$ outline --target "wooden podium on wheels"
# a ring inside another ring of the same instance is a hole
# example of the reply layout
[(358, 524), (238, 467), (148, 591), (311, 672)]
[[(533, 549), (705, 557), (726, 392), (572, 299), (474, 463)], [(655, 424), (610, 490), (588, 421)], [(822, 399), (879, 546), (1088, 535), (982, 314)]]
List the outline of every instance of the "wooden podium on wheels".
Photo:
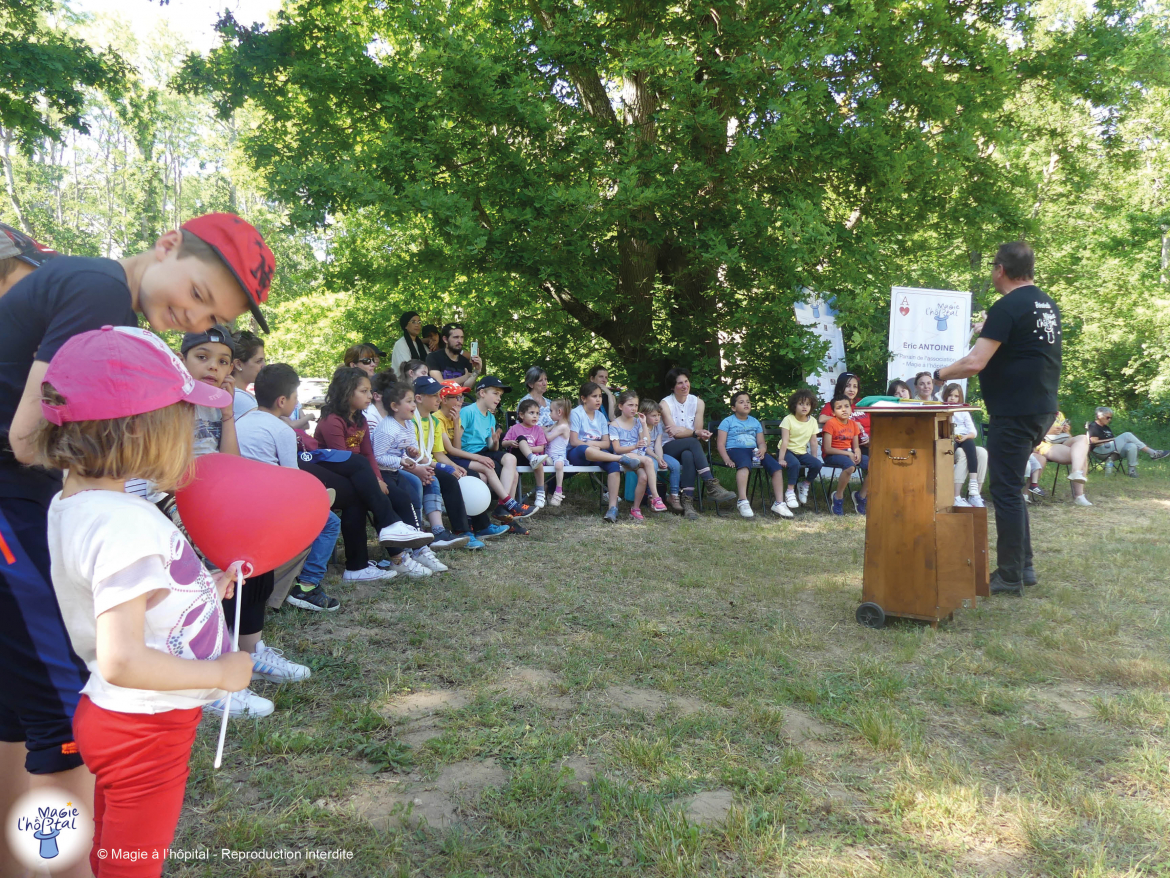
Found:
[(864, 408), (871, 416), (868, 501), (862, 603), (855, 612), (858, 622), (869, 627), (882, 628), (888, 615), (937, 622), (949, 618), (955, 609), (974, 607), (977, 596), (989, 597), (987, 509), (954, 506), (954, 453), (950, 415), (957, 410), (977, 411), (968, 407), (905, 404)]

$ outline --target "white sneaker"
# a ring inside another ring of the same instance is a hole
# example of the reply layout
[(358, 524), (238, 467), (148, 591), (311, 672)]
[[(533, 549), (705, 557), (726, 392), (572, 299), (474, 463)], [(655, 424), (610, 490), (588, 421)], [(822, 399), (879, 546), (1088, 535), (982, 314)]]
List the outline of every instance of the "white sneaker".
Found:
[(414, 550), (413, 559), (422, 566), (435, 573), (447, 572), (450, 568), (440, 561), (429, 547), (425, 547), (420, 549)]
[(403, 552), (400, 556), (398, 561), (390, 561), (391, 566), (390, 569), (404, 574), (413, 578), (423, 578), (431, 575), (431, 570), (424, 566), (414, 559), (410, 553)]
[[(794, 504), (790, 503), (782, 503), (778, 501), (772, 504), (771, 511), (775, 514), (783, 518), (794, 518), (794, 515), (790, 508)], [(790, 498), (795, 502), (795, 497)]]
[(971, 505), (968, 501), (959, 495), (956, 495), (954, 499), (954, 507), (970, 507)]
[(546, 454), (534, 454), (529, 459), (530, 466), (534, 469), (550, 461), (552, 459)]
[(1083, 470), (1077, 470), (1071, 472), (1067, 477), (1069, 481), (1084, 483), (1088, 481)]
[(292, 662), (283, 657), (283, 651), (267, 646), (260, 640), (256, 646), (256, 650), (251, 655), (254, 666), (253, 679), (263, 679), (270, 682), (283, 683), (301, 681), (307, 679), (311, 676), (311, 670), (306, 666)]
[(985, 503), (982, 497), (978, 493), (968, 494), (968, 504), (972, 507), (983, 508), (985, 507)]
[(784, 502), (788, 508), (793, 509), (799, 508), (800, 503), (794, 490), (790, 488), (786, 492)]
[(419, 530), (405, 523), (400, 521), (381, 529), (379, 533), (379, 541), (381, 545), (396, 548), (420, 548), (429, 544), (433, 539), (433, 535)]
[(1077, 505), (1082, 506), (1091, 506), (1093, 505), (1084, 494), (1075, 497), (1073, 502)]
[(800, 482), (798, 485), (798, 493), (799, 503), (802, 505), (807, 505), (810, 487), (810, 483), (806, 482)]
[(549, 505), (553, 507), (559, 507), (563, 501), (564, 497), (563, 492), (554, 492), (550, 500), (549, 501)]
[(737, 508), (742, 518), (754, 518), (754, 513), (748, 500), (739, 500), (737, 503)]
[(378, 565), (371, 561), (366, 568), (357, 570), (345, 570), (342, 577), (343, 581), (363, 581), (384, 580), (393, 578), (397, 572), (393, 570), (380, 568)]
[(538, 509), (544, 508), (546, 505), (546, 495), (542, 492), (538, 492), (536, 495), (533, 506)]
[[(271, 700), (261, 697), (249, 689), (231, 694), (230, 716), (234, 718), (239, 717), (266, 717), (274, 712), (274, 704)], [(218, 716), (222, 716), (227, 698), (222, 698), (203, 706), (205, 711)]]

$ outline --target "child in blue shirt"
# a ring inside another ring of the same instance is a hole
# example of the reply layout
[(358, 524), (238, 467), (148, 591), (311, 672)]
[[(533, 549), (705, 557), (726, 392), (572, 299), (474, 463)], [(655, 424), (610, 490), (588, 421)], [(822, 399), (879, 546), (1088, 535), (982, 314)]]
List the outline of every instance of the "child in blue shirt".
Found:
[(514, 519), (528, 517), (539, 509), (512, 499), (511, 494), (517, 479), (516, 457), (500, 448), (501, 434), (495, 417), (504, 393), (511, 392), (511, 387), (504, 385), (496, 376), (488, 375), (480, 378), (475, 385), (476, 403), (461, 408), (456, 436), (458, 448), (472, 456), (473, 460), (495, 468), (503, 492), (493, 515), (499, 520), (512, 526), (512, 533), (526, 534), (522, 527), (515, 524)]
[(750, 415), (751, 403), (749, 394), (745, 391), (739, 391), (732, 396), (733, 415), (726, 418), (719, 425), (717, 436), (717, 450), (726, 466), (735, 467), (738, 498), (737, 508), (742, 518), (754, 518), (750, 502), (747, 498), (747, 489), (751, 469), (756, 466), (763, 466), (772, 479), (775, 501), (771, 508), (772, 512), (784, 518), (792, 518), (793, 514), (789, 508), (780, 498), (784, 497), (783, 468), (775, 458), (767, 454), (765, 437), (762, 424)]

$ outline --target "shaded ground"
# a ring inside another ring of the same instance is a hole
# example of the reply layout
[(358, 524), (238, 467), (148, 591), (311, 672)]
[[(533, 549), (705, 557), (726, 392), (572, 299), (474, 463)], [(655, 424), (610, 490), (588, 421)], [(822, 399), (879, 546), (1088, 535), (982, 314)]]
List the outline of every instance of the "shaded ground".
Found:
[(344, 607), (328, 619), (284, 609), (274, 617), (264, 638), (314, 669), (310, 682), (279, 688), (257, 684), (278, 706), (268, 720), (232, 723), (224, 770), (213, 772), (214, 724), (201, 727), (177, 849), (273, 850), (346, 849), (355, 857), (343, 864), (298, 860), (173, 864), (171, 875), (962, 876), (1170, 876), (1170, 480), (1150, 464), (1139, 481), (1093, 477), (1090, 510), (1064, 501), (1035, 510), (1033, 525), (1041, 583), (1023, 599), (998, 598), (935, 629), (905, 622), (876, 632), (856, 625), (865, 523), (806, 514), (791, 522), (713, 517), (603, 526), (585, 496), (531, 519), (532, 535), (474, 553), (446, 553), (455, 569), (442, 577), (353, 588), (328, 580)]

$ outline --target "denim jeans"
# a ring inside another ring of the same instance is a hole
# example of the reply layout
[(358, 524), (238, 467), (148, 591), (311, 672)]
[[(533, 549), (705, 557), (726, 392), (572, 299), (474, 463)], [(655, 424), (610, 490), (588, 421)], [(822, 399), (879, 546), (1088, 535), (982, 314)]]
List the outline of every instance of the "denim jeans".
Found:
[(680, 489), (681, 463), (675, 458), (664, 453), (663, 459), (668, 468), (669, 474), (669, 495), (678, 495)]
[(319, 584), (326, 571), (326, 565), (332, 556), (340, 531), (341, 525), (340, 518), (331, 511), (324, 527), (319, 535), (310, 546), (309, 553), (304, 562), (301, 573), (298, 578), (301, 582), (314, 585)]
[(404, 470), (400, 469), (396, 471), (382, 470), (383, 481), (396, 484), (410, 499), (419, 520), (423, 520), (423, 486), (421, 480), (416, 476)]
[(818, 476), (823, 466), (821, 460), (811, 453), (797, 454), (791, 451), (786, 451), (785, 456), (785, 484), (789, 487), (794, 487), (799, 477), (800, 468), (807, 469), (806, 479), (811, 482)]

